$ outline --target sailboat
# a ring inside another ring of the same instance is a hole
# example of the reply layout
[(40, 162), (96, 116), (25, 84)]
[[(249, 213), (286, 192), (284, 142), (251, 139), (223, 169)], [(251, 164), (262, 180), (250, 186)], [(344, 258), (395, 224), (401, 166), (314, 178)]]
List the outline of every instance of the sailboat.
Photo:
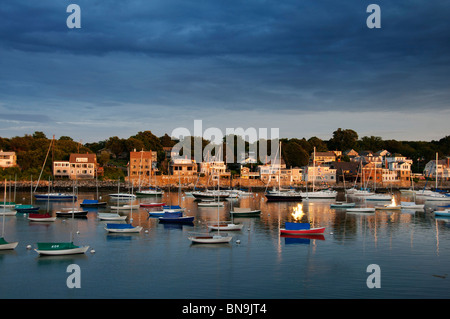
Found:
[[(233, 231), (240, 230), (243, 228), (243, 224), (235, 224), (234, 221), (233, 214), (231, 214), (231, 221), (222, 221), (215, 223), (210, 223), (209, 222), (208, 227), (210, 231), (215, 230), (224, 230)], [(233, 209), (232, 207), (233, 203), (231, 200), (231, 210)]]
[[(99, 212), (97, 215), (97, 216), (100, 220), (113, 221), (117, 221), (124, 220), (128, 217), (126, 216), (122, 216), (118, 214), (118, 210), (117, 208), (116, 213), (103, 213)], [(120, 184), (120, 180), (118, 183), (118, 191), (119, 193)], [(117, 198), (117, 203), (119, 202), (119, 198)], [(117, 207), (119, 207), (118, 205)]]
[(266, 191), (265, 193), (265, 197), (266, 197), (268, 201), (302, 201), (302, 195), (299, 193), (295, 191), (291, 190), (286, 191), (282, 191), (280, 186), (281, 180), (281, 142), (279, 143), (279, 147), (277, 150), (277, 154), (279, 151), (279, 155), (280, 163), (278, 169), (278, 190)]
[(320, 191), (315, 191), (315, 179), (316, 179), (315, 175), (316, 171), (315, 166), (315, 155), (316, 149), (314, 146), (313, 161), (313, 171), (314, 175), (313, 180), (313, 190), (310, 192), (302, 192), (301, 194), (302, 198), (307, 199), (317, 198), (322, 199), (329, 199), (336, 198), (337, 194), (337, 192), (333, 190), (329, 189), (319, 190)]
[[(225, 233), (220, 233), (220, 228), (217, 229), (217, 233), (191, 233), (189, 237), (188, 238), (192, 243), (205, 244), (213, 244), (228, 243), (231, 241), (232, 237)], [(219, 206), (217, 209), (217, 224), (221, 223), (220, 222), (219, 211)], [(219, 175), (218, 182), (218, 189), (220, 189), (219, 185), (220, 183), (220, 177)], [(219, 202), (219, 197), (218, 200)]]
[(11, 210), (10, 207), (14, 207), (14, 205), (10, 206), (5, 204), (8, 202), (6, 202), (7, 184), (7, 180), (5, 179), (4, 197), (3, 206), (2, 204), (3, 209), (0, 211), (0, 215), (7, 216), (12, 216), (16, 215), (16, 211), (15, 210)]
[[(132, 216), (133, 212), (133, 205), (131, 205), (131, 198), (130, 200), (130, 204), (131, 208), (130, 215), (130, 223), (118, 224), (120, 223), (107, 223), (105, 230), (110, 233), (137, 233), (141, 231), (142, 231), (143, 227), (141, 226), (133, 226), (132, 224), (133, 220)], [(118, 212), (116, 218), (116, 220), (120, 219)]]
[[(435, 191), (434, 192), (430, 192), (422, 196), (426, 198), (424, 199), (427, 201), (450, 201), (450, 194), (446, 193), (442, 193)], [(438, 153), (436, 153), (436, 159), (435, 172), (436, 176), (435, 181), (435, 188), (437, 191), (438, 187)]]
[[(159, 218), (159, 222), (164, 223), (175, 223), (192, 224), (193, 220), (194, 220), (194, 216), (184, 216), (183, 214), (184, 208), (180, 206), (181, 188), (181, 177), (179, 174), (179, 180), (178, 201), (178, 205), (172, 205), (164, 206), (163, 209), (163, 213)], [(151, 212), (149, 212), (149, 215), (152, 216)], [(157, 215), (152, 215), (155, 216)]]
[(81, 202), (80, 207), (102, 207), (107, 205), (107, 203), (106, 201), (100, 202), (99, 199), (98, 189), (98, 185), (97, 168), (95, 168), (96, 182), (96, 199), (92, 200), (90, 199), (84, 199), (82, 203)]
[[(52, 222), (56, 220), (56, 216), (51, 216), (51, 214), (49, 212), (49, 202), (47, 202), (47, 209), (46, 213), (42, 214), (41, 214), (37, 212), (30, 212), (28, 215), (28, 220), (38, 222)], [(50, 183), (49, 186), (50, 188)]]
[[(54, 148), (55, 141), (55, 137), (53, 135), (53, 138), (49, 146), (49, 148), (41, 170), (40, 175), (38, 179), (36, 187), (34, 191), (34, 196), (36, 200), (71, 200), (77, 199), (77, 197), (74, 193), (72, 194), (65, 193), (51, 192), (46, 193), (42, 194), (36, 194), (37, 187), (39, 186), (40, 177), (41, 177), (48, 157), (50, 150)], [(53, 163), (53, 158), (52, 161)]]
[[(7, 242), (4, 237), (5, 233), (5, 219), (6, 213), (4, 213), (2, 219), (2, 235), (0, 238), (0, 250), (6, 250), (15, 249), (18, 244), (18, 242)], [(7, 182), (5, 178), (4, 202), (6, 202), (6, 186)], [(6, 210), (6, 207), (3, 207), (4, 211)]]
[(38, 211), (40, 207), (36, 206), (33, 206), (33, 185), (32, 178), (31, 176), (30, 195), (30, 205), (23, 204), (19, 204), (15, 205), (15, 208), (18, 213), (34, 213)]
[[(89, 246), (79, 246), (74, 244), (73, 239), (73, 230), (72, 228), (71, 240), (70, 242), (38, 242), (36, 251), (40, 255), (62, 255), (83, 254), (88, 250)], [(75, 211), (74, 202), (74, 197), (72, 200), (72, 211)], [(72, 227), (74, 223), (74, 216), (72, 213)], [(75, 189), (75, 187), (72, 188)]]

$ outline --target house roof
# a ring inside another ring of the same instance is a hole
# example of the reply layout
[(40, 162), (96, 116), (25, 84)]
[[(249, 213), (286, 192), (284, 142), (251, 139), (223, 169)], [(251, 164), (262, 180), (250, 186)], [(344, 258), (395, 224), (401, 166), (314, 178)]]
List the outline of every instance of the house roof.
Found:
[(84, 154), (76, 154), (72, 153), (74, 154), (70, 154), (70, 157), (69, 162), (73, 163), (77, 162), (76, 159), (79, 158), (87, 158), (87, 163), (96, 163), (96, 154), (92, 154), (88, 153)]

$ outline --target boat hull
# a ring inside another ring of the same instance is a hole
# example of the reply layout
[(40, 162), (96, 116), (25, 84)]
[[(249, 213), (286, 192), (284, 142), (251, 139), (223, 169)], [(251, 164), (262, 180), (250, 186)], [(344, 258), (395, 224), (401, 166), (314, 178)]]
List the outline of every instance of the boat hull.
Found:
[(229, 236), (210, 236), (204, 235), (206, 236), (192, 236), (187, 238), (193, 243), (200, 244), (212, 244), (229, 243), (233, 237)]
[(211, 230), (216, 230), (233, 231), (237, 231), (242, 229), (244, 225), (240, 224), (228, 224), (220, 225), (222, 224), (217, 225), (217, 224), (215, 225), (208, 225), (208, 228)]
[(87, 217), (87, 215), (88, 211), (78, 211), (74, 212), (66, 211), (68, 212), (62, 211), (58, 211), (57, 213), (56, 211), (56, 216), (59, 217), (72, 217), (76, 218)]
[(43, 250), (35, 249), (36, 252), (40, 255), (47, 255), (51, 256), (60, 255), (82, 254), (86, 252), (88, 250), (89, 246), (83, 246), (81, 247), (69, 249), (53, 250)]
[(77, 196), (76, 195), (57, 193), (59, 194), (36, 194), (34, 195), (36, 200), (76, 200), (77, 198)]
[(0, 250), (11, 250), (16, 248), (18, 244), (18, 242), (13, 242), (5, 244), (0, 244)]
[(194, 219), (194, 217), (188, 216), (184, 217), (172, 217), (174, 218), (168, 217), (159, 217), (159, 222), (164, 223), (192, 223)]
[(443, 211), (434, 211), (435, 216), (446, 217), (450, 217), (450, 212), (449, 210), (445, 210)]
[(298, 230), (280, 229), (280, 234), (287, 235), (320, 235), (324, 233), (325, 229), (325, 227), (317, 227), (319, 228), (302, 229)]
[(248, 210), (250, 211), (245, 211), (241, 212), (237, 211), (230, 211), (230, 214), (234, 217), (251, 217), (260, 216), (261, 212), (261, 210), (254, 210), (252, 211)]
[(302, 201), (302, 195), (291, 195), (273, 194), (265, 194), (267, 201), (273, 202), (278, 201)]
[(347, 212), (362, 213), (370, 213), (375, 212), (375, 208), (350, 208), (346, 210)]
[(165, 205), (165, 203), (142, 203), (141, 202), (140, 207), (160, 207)]
[(109, 214), (101, 215), (103, 214), (98, 214), (97, 217), (101, 220), (107, 220), (111, 221), (124, 220), (128, 217), (126, 216), (121, 216), (117, 214)]

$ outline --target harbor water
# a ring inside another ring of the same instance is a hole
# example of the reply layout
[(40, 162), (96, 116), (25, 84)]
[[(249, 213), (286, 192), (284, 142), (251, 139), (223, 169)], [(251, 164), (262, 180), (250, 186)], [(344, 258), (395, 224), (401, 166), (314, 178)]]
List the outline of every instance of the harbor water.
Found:
[[(417, 211), (399, 210), (392, 211), (378, 210), (374, 213), (350, 213), (343, 209), (329, 208), (334, 199), (308, 200), (301, 202), (267, 202), (262, 192), (254, 193), (250, 196), (226, 200), (224, 207), (198, 207), (195, 198), (166, 192), (162, 197), (143, 197), (135, 199), (133, 203), (162, 202), (181, 205), (186, 208), (185, 215), (195, 217), (193, 225), (162, 224), (142, 207), (128, 211), (118, 211), (122, 215), (127, 215), (132, 224), (143, 226), (143, 231), (135, 234), (109, 234), (105, 229), (106, 222), (97, 218), (98, 212), (108, 212), (118, 202), (109, 199), (108, 192), (103, 191), (99, 193), (109, 206), (105, 208), (89, 208), (87, 218), (58, 217), (55, 222), (30, 222), (25, 214), (4, 217), (5, 240), (20, 242), (14, 251), (0, 251), (0, 298), (5, 299), (282, 299), (441, 299), (450, 297), (450, 219), (434, 217), (433, 210), (449, 203), (426, 202), (425, 209)], [(229, 212), (232, 207), (248, 207), (261, 210), (261, 216), (235, 218), (233, 222), (244, 224), (242, 230), (229, 232), (233, 237), (230, 243), (212, 245), (191, 243), (188, 239), (189, 232), (207, 230), (207, 222), (231, 219)], [(48, 257), (40, 256), (35, 250), (37, 242), (72, 241), (77, 245), (90, 245), (86, 254)], [(295, 221), (294, 213), (300, 210), (302, 214), (300, 221), (311, 223), (312, 227), (325, 227), (324, 237), (292, 238), (279, 236), (286, 221)], [(54, 202), (38, 201), (33, 204), (54, 215), (60, 209), (73, 207), (72, 201)], [(80, 270), (80, 288), (69, 288), (67, 282), (69, 276), (68, 265), (78, 265)], [(370, 265), (379, 266), (379, 287), (369, 287), (368, 280), (372, 273)], [(16, 192), (16, 203), (30, 204), (30, 195), (25, 192)], [(85, 199), (95, 199), (96, 193), (80, 192), (75, 207)], [(363, 202), (359, 199), (348, 199), (360, 205), (374, 206), (388, 204), (384, 202)], [(412, 196), (395, 192), (395, 201), (413, 201)], [(347, 200), (340, 191), (337, 200)], [(425, 202), (417, 198), (416, 203)]]

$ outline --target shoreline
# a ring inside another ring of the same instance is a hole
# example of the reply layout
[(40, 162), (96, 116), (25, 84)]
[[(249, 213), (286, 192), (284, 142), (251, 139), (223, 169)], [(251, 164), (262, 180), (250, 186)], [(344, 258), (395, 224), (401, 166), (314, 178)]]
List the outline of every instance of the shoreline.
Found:
[[(98, 188), (100, 190), (109, 190), (113, 191), (118, 189), (117, 180), (108, 180), (102, 181), (88, 180), (77, 180), (75, 184), (78, 191), (94, 191)], [(246, 189), (250, 189), (254, 191), (262, 191), (273, 188), (272, 186), (261, 185), (262, 181), (256, 184), (254, 180), (250, 182), (243, 181), (240, 183), (233, 183), (233, 188), (237, 189), (241, 188)], [(70, 180), (56, 180), (50, 184), (54, 192), (65, 192), (70, 191), (74, 188), (74, 181)], [(7, 182), (8, 188), (24, 191), (30, 191), (31, 186), (30, 181), (13, 181)], [(388, 192), (392, 190), (409, 189), (410, 187), (403, 187), (398, 185), (378, 186), (375, 188), (380, 192)], [(36, 182), (33, 182), (33, 192), (35, 188), (37, 192), (44, 192), (48, 191), (49, 181), (41, 181), (36, 189)], [(173, 182), (162, 185), (160, 184), (156, 187), (166, 190), (172, 190), (180, 188), (178, 182)], [(426, 185), (428, 189), (435, 189), (434, 183), (422, 181), (414, 185), (414, 189), (423, 189)], [(193, 190), (195, 187), (195, 183), (191, 182), (189, 183), (181, 183), (182, 190)], [(131, 185), (127, 182), (120, 181), (120, 189), (130, 191)], [(332, 185), (328, 187), (337, 190), (344, 190), (344, 183), (339, 183)], [(444, 190), (450, 190), (450, 182), (445, 182), (444, 185), (438, 185), (439, 189)], [(306, 190), (306, 184), (301, 185), (291, 185), (294, 189)], [(199, 183), (196, 189), (206, 189), (207, 187), (204, 183)], [(226, 182), (221, 188), (226, 189), (230, 188), (230, 183)], [(346, 188), (353, 186), (353, 183), (347, 183)], [(284, 188), (289, 188), (290, 185), (280, 185)], [(4, 182), (0, 182), (0, 187), (4, 188)], [(144, 189), (148, 188), (148, 184), (140, 187)], [(307, 189), (312, 190), (309, 184)], [(210, 190), (214, 185), (209, 185)], [(134, 189), (138, 188), (135, 184)], [(320, 187), (315, 188), (320, 190)]]

